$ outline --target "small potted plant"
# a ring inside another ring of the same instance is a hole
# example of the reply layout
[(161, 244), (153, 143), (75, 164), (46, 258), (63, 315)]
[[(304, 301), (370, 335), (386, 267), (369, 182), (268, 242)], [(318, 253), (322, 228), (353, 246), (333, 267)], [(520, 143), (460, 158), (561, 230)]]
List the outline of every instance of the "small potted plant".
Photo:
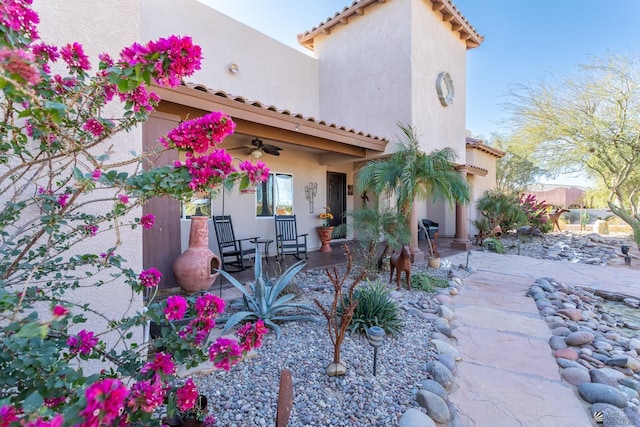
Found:
[(169, 396), (169, 413), (173, 412), (173, 416), (167, 418), (163, 421), (168, 425), (174, 427), (206, 427), (215, 425), (216, 421), (214, 414), (208, 414), (207, 401), (206, 396), (199, 394), (194, 381), (189, 377), (185, 382), (183, 386), (177, 388), (175, 392)]
[(328, 252), (332, 251), (330, 244), (332, 238), (334, 227), (330, 225), (334, 217), (330, 210), (328, 206), (324, 208), (325, 211), (319, 214), (319, 218), (321, 221), (321, 226), (318, 227), (318, 234), (322, 245), (319, 251), (322, 252)]

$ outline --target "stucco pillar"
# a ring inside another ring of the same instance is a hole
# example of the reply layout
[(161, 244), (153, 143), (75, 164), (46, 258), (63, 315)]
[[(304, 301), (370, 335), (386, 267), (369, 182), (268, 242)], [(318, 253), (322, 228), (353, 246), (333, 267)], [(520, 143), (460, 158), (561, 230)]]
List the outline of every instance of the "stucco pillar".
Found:
[[(451, 244), (452, 249), (468, 250), (472, 248), (472, 244), (468, 237), (468, 230), (467, 207), (465, 204), (459, 203), (456, 206), (456, 228), (455, 237)], [(466, 179), (467, 173), (463, 168), (460, 172)]]
[(412, 206), (409, 222), (411, 233), (411, 244), (412, 262), (421, 262), (425, 260), (424, 252), (421, 251), (418, 245), (418, 234), (417, 219), (415, 203), (414, 202), (413, 208)]
[(454, 249), (468, 250), (471, 248), (472, 244), (468, 238), (467, 215), (467, 206), (464, 204), (458, 203), (460, 204), (456, 204), (456, 228), (455, 237), (451, 244), (451, 248)]

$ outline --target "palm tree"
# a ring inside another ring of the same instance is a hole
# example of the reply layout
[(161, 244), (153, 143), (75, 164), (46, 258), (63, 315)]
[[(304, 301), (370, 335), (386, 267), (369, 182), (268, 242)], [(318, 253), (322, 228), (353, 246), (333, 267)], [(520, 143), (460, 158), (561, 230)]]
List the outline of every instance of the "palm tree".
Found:
[[(397, 211), (408, 226), (414, 201), (418, 199), (430, 199), (434, 201), (444, 200), (452, 204), (469, 202), (470, 198), (469, 188), (466, 180), (463, 175), (456, 171), (453, 163), (458, 156), (452, 148), (446, 147), (427, 154), (421, 151), (416, 131), (412, 126), (398, 124), (403, 134), (398, 144), (398, 150), (387, 158), (371, 161), (361, 168), (356, 177), (355, 187), (358, 192), (370, 191), (379, 196), (385, 193), (395, 194), (397, 202)], [(389, 252), (387, 246), (384, 252)]]

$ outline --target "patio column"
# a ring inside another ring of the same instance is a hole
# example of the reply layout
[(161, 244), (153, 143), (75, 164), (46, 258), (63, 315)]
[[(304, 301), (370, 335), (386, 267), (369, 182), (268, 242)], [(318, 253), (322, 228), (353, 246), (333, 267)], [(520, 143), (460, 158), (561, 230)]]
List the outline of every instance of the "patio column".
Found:
[[(468, 250), (472, 248), (472, 242), (468, 238), (468, 228), (467, 209), (467, 205), (460, 203), (456, 203), (456, 226), (455, 237), (451, 244), (451, 249)], [(458, 170), (466, 179), (467, 175), (467, 169), (463, 168)]]
[(409, 222), (411, 233), (411, 245), (412, 263), (421, 262), (425, 260), (424, 252), (421, 251), (418, 245), (418, 234), (417, 219), (415, 203), (412, 207)]

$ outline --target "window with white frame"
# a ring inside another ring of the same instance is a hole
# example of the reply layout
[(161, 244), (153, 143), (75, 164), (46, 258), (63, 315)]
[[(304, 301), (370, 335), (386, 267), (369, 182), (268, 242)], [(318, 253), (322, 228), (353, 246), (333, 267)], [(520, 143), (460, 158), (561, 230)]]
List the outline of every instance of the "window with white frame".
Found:
[(291, 174), (277, 173), (270, 173), (267, 181), (257, 185), (256, 190), (256, 216), (261, 217), (268, 217), (276, 215), (293, 215), (293, 177)]

